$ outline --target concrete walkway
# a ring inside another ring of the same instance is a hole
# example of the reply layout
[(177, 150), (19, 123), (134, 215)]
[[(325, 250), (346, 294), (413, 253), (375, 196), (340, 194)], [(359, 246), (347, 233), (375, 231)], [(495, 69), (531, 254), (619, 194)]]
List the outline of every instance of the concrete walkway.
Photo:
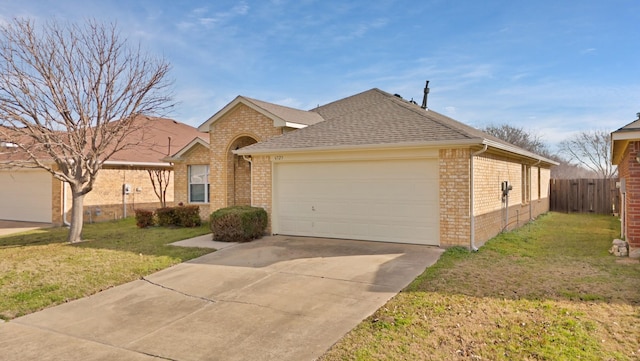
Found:
[(381, 306), (439, 258), (442, 249), (423, 246), (385, 243), (275, 236), (243, 244), (233, 244), (221, 250), (159, 272), (140, 280), (106, 290), (95, 295), (48, 309), (0, 324), (0, 360), (298, 360), (313, 360), (321, 355), (347, 332)]
[(220, 242), (212, 240), (212, 233), (188, 239), (172, 243), (169, 245), (185, 247), (207, 248), (211, 248), (219, 250), (241, 244), (240, 243), (228, 242)]

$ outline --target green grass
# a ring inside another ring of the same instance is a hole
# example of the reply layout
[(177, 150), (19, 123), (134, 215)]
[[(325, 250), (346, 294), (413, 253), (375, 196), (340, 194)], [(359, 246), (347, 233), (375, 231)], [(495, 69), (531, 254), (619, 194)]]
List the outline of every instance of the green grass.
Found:
[(428, 269), (403, 291), (347, 335), (323, 356), (322, 360), (439, 360), (462, 359), (487, 360), (640, 360), (640, 264), (620, 262), (608, 253), (612, 239), (619, 236), (619, 222), (615, 217), (572, 214), (550, 213), (517, 231), (502, 234), (491, 240), (475, 254), (458, 247), (447, 250), (436, 264)]
[(114, 286), (131, 281), (178, 263), (209, 253), (212, 249), (189, 248), (169, 246), (169, 243), (209, 233), (208, 225), (194, 228), (169, 228), (153, 227), (146, 229), (140, 229), (135, 226), (135, 220), (131, 218), (122, 221), (88, 224), (84, 226), (83, 235), (84, 242), (73, 244), (65, 243), (67, 230), (63, 228), (42, 229), (15, 235), (0, 237), (0, 319), (7, 320), (51, 306), (89, 295)]

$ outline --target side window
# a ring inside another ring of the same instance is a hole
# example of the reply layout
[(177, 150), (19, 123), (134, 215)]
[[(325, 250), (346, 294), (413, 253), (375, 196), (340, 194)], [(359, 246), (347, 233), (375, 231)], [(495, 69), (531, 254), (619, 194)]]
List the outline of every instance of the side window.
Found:
[(189, 203), (209, 203), (209, 165), (189, 165), (188, 169), (189, 175)]

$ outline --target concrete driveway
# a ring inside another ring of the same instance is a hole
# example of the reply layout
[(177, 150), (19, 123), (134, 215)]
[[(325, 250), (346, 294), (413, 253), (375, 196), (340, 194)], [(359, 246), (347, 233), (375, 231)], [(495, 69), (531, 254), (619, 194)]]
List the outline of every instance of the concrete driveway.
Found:
[(52, 227), (54, 225), (47, 223), (23, 222), (18, 221), (14, 221), (0, 220), (0, 236), (8, 235), (16, 233), (24, 232), (35, 229)]
[(252, 242), (233, 246), (159, 272), (140, 280), (106, 290), (95, 295), (0, 324), (0, 360), (313, 360), (321, 355), (347, 332), (381, 306), (439, 258), (442, 249), (423, 246), (372, 242), (275, 236)]

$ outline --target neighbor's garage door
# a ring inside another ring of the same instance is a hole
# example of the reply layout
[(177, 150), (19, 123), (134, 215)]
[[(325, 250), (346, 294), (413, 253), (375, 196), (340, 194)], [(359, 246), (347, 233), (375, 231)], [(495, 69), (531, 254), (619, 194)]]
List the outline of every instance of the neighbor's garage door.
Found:
[(274, 213), (273, 232), (279, 234), (422, 244), (439, 245), (439, 182), (437, 160), (415, 160), (356, 161), (350, 162), (277, 163), (274, 167)]
[(0, 219), (7, 220), (38, 222), (50, 223), (52, 220), (52, 177), (47, 171), (4, 171), (0, 172)]

